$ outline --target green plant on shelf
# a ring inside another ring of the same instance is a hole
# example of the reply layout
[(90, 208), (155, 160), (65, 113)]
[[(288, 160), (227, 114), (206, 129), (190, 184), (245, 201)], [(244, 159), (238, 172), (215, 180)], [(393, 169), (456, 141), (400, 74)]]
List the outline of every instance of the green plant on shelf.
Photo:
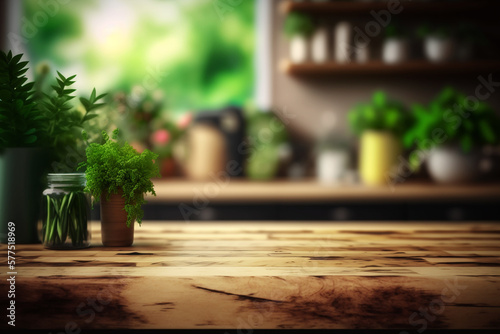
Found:
[(371, 103), (365, 104), (359, 104), (352, 109), (348, 114), (348, 120), (352, 129), (355, 134), (360, 135), (366, 130), (383, 131), (388, 131), (400, 138), (412, 124), (412, 118), (406, 107), (398, 101), (389, 99), (383, 91), (374, 92)]
[[(420, 105), (414, 105), (412, 109), (416, 121), (414, 125), (404, 136), (404, 143), (407, 148), (411, 147), (419, 143), (430, 141), (434, 146), (446, 144), (458, 144), (464, 152), (469, 152), (474, 148), (479, 148), (485, 145), (494, 145), (500, 143), (500, 137), (496, 132), (500, 127), (500, 121), (498, 117), (491, 106), (485, 102), (479, 101), (471, 105), (469, 98), (464, 94), (451, 87), (445, 87), (435, 99), (431, 101), (428, 107)], [(439, 131), (439, 143), (434, 140)]]
[(285, 20), (284, 27), (284, 32), (287, 37), (291, 38), (297, 36), (302, 36), (306, 37), (311, 35), (315, 29), (315, 25), (312, 19), (308, 16), (304, 14), (298, 13), (293, 12), (293, 13), (288, 14)]
[[(146, 148), (142, 153), (138, 153), (131, 145), (126, 142), (122, 144), (117, 142), (118, 134), (118, 130), (114, 130), (111, 139), (106, 132), (102, 132), (102, 143), (90, 143), (86, 150), (87, 161), (80, 164), (79, 168), (86, 167), (86, 177), (87, 183), (85, 188), (97, 201), (103, 196), (109, 200), (110, 195), (119, 193), (122, 189), (125, 202), (125, 210), (127, 213), (127, 226), (130, 226), (135, 220), (141, 225), (143, 214), (142, 205), (146, 202), (144, 198), (144, 194), (149, 193), (156, 196), (153, 184), (151, 178), (160, 176), (158, 164), (153, 163), (159, 156)], [(87, 140), (84, 134), (84, 139)]]

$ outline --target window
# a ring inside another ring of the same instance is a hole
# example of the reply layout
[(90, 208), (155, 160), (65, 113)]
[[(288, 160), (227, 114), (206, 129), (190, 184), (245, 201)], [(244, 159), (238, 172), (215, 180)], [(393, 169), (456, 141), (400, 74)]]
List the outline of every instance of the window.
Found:
[(167, 1), (153, 0), (108, 0), (102, 1), (34, 0), (23, 0), (19, 35), (23, 37), (23, 46), (28, 53), (33, 66), (47, 61), (53, 69), (57, 69), (65, 75), (77, 74), (77, 88), (79, 92), (86, 93), (95, 86), (98, 91), (130, 91), (138, 85), (148, 91), (161, 91), (169, 109), (176, 112), (220, 107), (230, 104), (244, 104), (254, 96), (255, 10), (255, 0), (171, 0)]

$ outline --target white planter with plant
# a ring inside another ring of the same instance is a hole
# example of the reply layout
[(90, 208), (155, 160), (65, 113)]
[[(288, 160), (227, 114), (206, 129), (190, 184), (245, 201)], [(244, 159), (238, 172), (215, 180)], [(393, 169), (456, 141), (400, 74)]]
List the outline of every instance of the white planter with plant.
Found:
[(423, 48), (424, 54), (429, 61), (437, 63), (450, 61), (456, 57), (456, 41), (447, 27), (440, 27), (432, 29), (427, 26), (422, 26), (418, 32), (419, 36), (423, 38)]
[(359, 154), (359, 171), (361, 180), (368, 185), (384, 185), (388, 180), (390, 171), (396, 164), (401, 151), (401, 137), (410, 124), (410, 116), (403, 104), (397, 101), (389, 100), (384, 92), (376, 92), (373, 96), (371, 104), (360, 104), (350, 111), (348, 116), (352, 131), (361, 136)]
[(309, 38), (314, 30), (314, 24), (311, 18), (306, 15), (298, 13), (291, 13), (285, 18), (284, 31), (285, 35), (289, 38), (290, 42), (289, 56), (291, 63), (302, 63), (309, 60)]
[(403, 32), (402, 29), (395, 25), (391, 24), (386, 27), (385, 34), (385, 39), (383, 43), (382, 50), (382, 59), (384, 63), (390, 64), (394, 64), (404, 62), (408, 60), (410, 56), (410, 44), (408, 39)]
[[(417, 148), (431, 144), (432, 148), (419, 156), (427, 156), (427, 169), (432, 178), (439, 183), (462, 183), (476, 180), (480, 174), (479, 162), (481, 158), (480, 149), (486, 145), (494, 145), (499, 143), (500, 137), (495, 131), (500, 128), (500, 120), (491, 107), (484, 102), (478, 102), (474, 109), (470, 108), (466, 95), (458, 92), (451, 87), (447, 87), (431, 102), (427, 108), (418, 105), (414, 106), (413, 110), (416, 123), (407, 133), (404, 138), (405, 146), (409, 148), (413, 147)], [(452, 118), (443, 116), (451, 110), (456, 110)], [(457, 110), (468, 117), (461, 117)]]

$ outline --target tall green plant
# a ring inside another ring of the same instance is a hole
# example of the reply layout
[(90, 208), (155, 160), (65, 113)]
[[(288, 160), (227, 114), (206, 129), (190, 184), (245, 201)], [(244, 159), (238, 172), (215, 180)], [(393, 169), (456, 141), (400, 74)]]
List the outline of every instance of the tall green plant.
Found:
[(22, 54), (13, 56), (10, 50), (7, 54), (2, 51), (0, 53), (0, 148), (13, 147), (27, 147), (40, 146), (44, 135), (43, 123), (44, 119), (43, 113), (38, 109), (34, 99), (33, 82), (28, 82), (25, 74), (28, 70), (28, 61), (21, 61)]
[(107, 94), (97, 95), (94, 87), (89, 98), (80, 98), (79, 100), (84, 110), (83, 112), (70, 102), (76, 97), (71, 94), (77, 90), (70, 88), (75, 82), (76, 74), (67, 78), (57, 71), (56, 84), (51, 86), (52, 92), (42, 94), (40, 103), (45, 119), (45, 129), (47, 136), (47, 146), (51, 148), (54, 154), (54, 158), (57, 162), (55, 167), (60, 171), (70, 171), (75, 169), (64, 163), (64, 158), (70, 151), (77, 151), (78, 139), (85, 123), (90, 120), (98, 116), (95, 111), (105, 104), (98, 101)]
[(79, 165), (87, 168), (86, 177), (87, 181), (86, 190), (90, 192), (98, 201), (104, 195), (108, 200), (111, 194), (116, 194), (123, 189), (123, 197), (125, 200), (125, 209), (127, 213), (127, 227), (136, 220), (141, 225), (143, 214), (142, 205), (146, 202), (143, 194), (150, 193), (156, 196), (151, 178), (160, 176), (159, 171), (159, 167), (154, 162), (159, 156), (146, 149), (142, 153), (138, 153), (132, 146), (127, 143), (121, 144), (116, 141), (118, 134), (118, 130), (115, 130), (111, 140), (106, 132), (102, 133), (103, 143), (92, 143), (87, 147), (86, 152), (87, 162)]

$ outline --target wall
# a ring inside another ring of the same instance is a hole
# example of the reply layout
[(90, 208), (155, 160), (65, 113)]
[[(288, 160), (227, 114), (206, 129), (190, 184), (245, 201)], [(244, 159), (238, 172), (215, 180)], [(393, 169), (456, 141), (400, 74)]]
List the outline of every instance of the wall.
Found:
[[(467, 94), (474, 94), (475, 88), (478, 84), (477, 76), (481, 74), (485, 75), (489, 73), (479, 73), (470, 75), (449, 77), (432, 75), (407, 76), (403, 75), (393, 76), (329, 76), (317, 77), (289, 76), (279, 71), (279, 64), (282, 59), (287, 58), (288, 52), (288, 42), (282, 33), (284, 15), (279, 12), (278, 5), (280, 1), (274, 1), (273, 12), (273, 34), (272, 38), (273, 46), (272, 55), (273, 73), (272, 80), (273, 90), (272, 101), (275, 108), (285, 109), (295, 117), (291, 124), (292, 131), (304, 139), (312, 139), (323, 126), (322, 117), (323, 112), (334, 112), (344, 134), (349, 132), (346, 120), (346, 114), (352, 106), (359, 102), (369, 100), (374, 90), (383, 89), (391, 96), (409, 104), (418, 103), (426, 103), (436, 95), (444, 85), (451, 84), (460, 89)], [(488, 101), (500, 112), (500, 88)], [(495, 78), (500, 79), (500, 75)]]

